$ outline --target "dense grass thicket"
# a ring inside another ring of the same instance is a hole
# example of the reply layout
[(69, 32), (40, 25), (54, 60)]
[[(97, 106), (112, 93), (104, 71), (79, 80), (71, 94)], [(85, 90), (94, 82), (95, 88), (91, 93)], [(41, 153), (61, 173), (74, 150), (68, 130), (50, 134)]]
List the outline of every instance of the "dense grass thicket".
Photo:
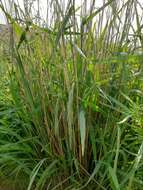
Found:
[(0, 57), (0, 128), (0, 186), (7, 186), (14, 190), (93, 190), (143, 190), (143, 184), (143, 22), (142, 18), (143, 8), (141, 3), (136, 0), (117, 1), (113, 0), (104, 0), (101, 7), (97, 9), (95, 5), (96, 1), (92, 0), (89, 8), (86, 0), (78, 8), (74, 0), (64, 1), (52, 0), (49, 4), (47, 11), (51, 15), (51, 20), (44, 24), (40, 19), (40, 8), (35, 21), (31, 14), (32, 1), (25, 1), (25, 12), (15, 3), (11, 4), (12, 13), (7, 10), (4, 3), (0, 0), (0, 7), (7, 19), (9, 30), (8, 40), (2, 39)]

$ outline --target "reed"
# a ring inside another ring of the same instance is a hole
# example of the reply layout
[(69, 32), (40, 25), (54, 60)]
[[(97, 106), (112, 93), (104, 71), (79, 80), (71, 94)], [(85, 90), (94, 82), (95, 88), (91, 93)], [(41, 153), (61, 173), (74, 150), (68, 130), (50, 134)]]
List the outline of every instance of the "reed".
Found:
[[(14, 189), (40, 190), (48, 189), (52, 190), (85, 189), (106, 189), (121, 190), (126, 189), (131, 190), (142, 189), (143, 180), (142, 177), (143, 167), (142, 162), (142, 151), (143, 133), (142, 128), (143, 122), (142, 117), (143, 111), (142, 86), (142, 55), (137, 55), (138, 49), (142, 52), (142, 20), (139, 15), (138, 10), (143, 8), (137, 0), (128, 0), (123, 2), (110, 0), (106, 1), (104, 0), (100, 8), (96, 9), (96, 1), (91, 1), (90, 7), (86, 6), (88, 1), (84, 0), (81, 6), (77, 8), (75, 0), (63, 1), (56, 0), (48, 2), (47, 11), (47, 19), (44, 24), (39, 17), (41, 13), (39, 1), (37, 0), (38, 9), (36, 21), (31, 13), (32, 5), (36, 1), (23, 1), (25, 6), (25, 10), (21, 10), (17, 3), (13, 3), (12, 8), (12, 15), (6, 8), (1, 0), (0, 7), (5, 14), (11, 27), (11, 39), (12, 44), (10, 53), (11, 59), (9, 75), (10, 83), (10, 92), (12, 96), (12, 100), (8, 105), (4, 111), (0, 111), (0, 176), (5, 183), (13, 184)], [(103, 18), (106, 18), (106, 23), (103, 22)]]

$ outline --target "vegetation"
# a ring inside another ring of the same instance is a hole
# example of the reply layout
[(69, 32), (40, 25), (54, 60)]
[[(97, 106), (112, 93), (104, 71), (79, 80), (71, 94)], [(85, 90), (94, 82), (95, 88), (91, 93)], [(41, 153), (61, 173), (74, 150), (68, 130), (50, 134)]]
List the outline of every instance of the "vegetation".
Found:
[[(117, 2), (114, 0), (104, 1), (100, 8), (96, 9), (94, 0), (93, 0), (88, 10), (86, 0), (83, 3), (81, 7), (76, 7), (75, 0), (69, 0), (66, 5), (60, 4), (58, 0), (53, 0), (47, 12), (51, 15), (52, 19), (50, 23), (44, 23), (36, 16), (36, 20), (29, 14), (33, 4), (25, 4), (25, 11), (21, 10), (19, 6), (14, 3), (12, 9), (12, 14), (7, 11), (4, 4), (0, 0), (0, 7), (4, 13), (9, 23), (9, 35), (10, 45), (4, 44), (1, 54), (1, 70), (0, 75), (2, 79), (0, 83), (0, 125), (0, 173), (1, 185), (8, 185), (15, 190), (47, 190), (79, 190), (83, 189), (110, 190), (142, 190), (143, 184), (143, 82), (143, 72), (142, 68), (143, 58), (143, 38), (142, 34), (143, 22), (139, 12), (143, 12), (141, 4), (136, 0), (129, 0), (121, 2)], [(103, 22), (103, 18), (106, 18), (106, 23)], [(38, 9), (38, 16), (40, 15), (40, 9)]]

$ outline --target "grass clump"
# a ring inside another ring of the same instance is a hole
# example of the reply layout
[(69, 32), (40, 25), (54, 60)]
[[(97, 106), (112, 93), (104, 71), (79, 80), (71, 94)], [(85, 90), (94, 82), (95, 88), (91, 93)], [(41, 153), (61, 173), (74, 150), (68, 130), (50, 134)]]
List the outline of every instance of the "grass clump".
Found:
[[(79, 10), (76, 9), (74, 1), (69, 1), (65, 11), (58, 1), (53, 1), (53, 20), (51, 26), (44, 27), (30, 19), (30, 15), (20, 16), (21, 11), (15, 3), (15, 14), (20, 17), (15, 19), (1, 6), (12, 26), (11, 37), (12, 41), (11, 62), (11, 70), (9, 74), (10, 84), (10, 92), (12, 96), (11, 102), (0, 113), (0, 175), (4, 182), (12, 184), (14, 189), (30, 189), (41, 190), (48, 189), (52, 190), (59, 189), (86, 189), (141, 190), (143, 182), (142, 176), (143, 170), (142, 160), (143, 148), (143, 131), (142, 127), (143, 123), (142, 74), (142, 55), (137, 55), (136, 50), (138, 45), (141, 50), (142, 46), (141, 42), (140, 33), (142, 22), (139, 18), (136, 8), (140, 5), (137, 1), (128, 1), (120, 6), (114, 1), (105, 1), (99, 10), (95, 10), (93, 1), (90, 8), (89, 16), (86, 11), (86, 0), (81, 8), (80, 19), (82, 21), (77, 22), (77, 14)], [(137, 21), (137, 27), (136, 32), (133, 27), (132, 22), (132, 13)], [(134, 32), (132, 42), (127, 40), (132, 29)], [(107, 15), (107, 22), (104, 26), (102, 18)], [(126, 15), (122, 24), (120, 16)], [(24, 19), (24, 21), (19, 23), (20, 19)], [(134, 9), (134, 14), (130, 11)]]

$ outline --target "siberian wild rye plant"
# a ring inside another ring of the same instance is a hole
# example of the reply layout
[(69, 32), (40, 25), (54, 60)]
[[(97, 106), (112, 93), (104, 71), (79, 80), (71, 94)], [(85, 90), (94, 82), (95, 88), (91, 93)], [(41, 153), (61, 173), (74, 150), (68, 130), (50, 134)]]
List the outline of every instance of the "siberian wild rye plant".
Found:
[[(96, 1), (92, 0), (89, 8), (87, 4), (86, 0), (77, 8), (75, 0), (63, 1), (54, 0), (50, 2), (47, 11), (47, 18), (51, 17), (51, 21), (47, 20), (46, 26), (42, 26), (40, 18), (40, 2), (37, 0), (38, 8), (38, 16), (36, 20), (33, 20), (31, 13), (32, 2), (24, 1), (25, 11), (21, 10), (18, 4), (13, 2), (12, 14), (7, 11), (5, 5), (1, 2), (0, 7), (4, 13), (10, 25), (11, 45), (10, 84), (10, 91), (12, 95), (12, 103), (4, 109), (0, 110), (0, 175), (3, 181), (12, 185), (14, 189), (32, 189), (41, 190), (48, 189), (52, 190), (59, 189), (106, 189), (121, 190), (125, 189), (132, 190), (138, 189), (141, 190), (143, 182), (142, 175), (143, 171), (142, 160), (143, 146), (142, 142), (143, 138), (143, 131), (142, 127), (143, 123), (142, 93), (142, 55), (137, 55), (138, 49), (142, 51), (142, 28), (143, 24), (140, 16), (137, 10), (142, 10), (142, 5), (136, 0), (119, 1), (111, 0), (103, 2), (100, 8), (96, 9)], [(106, 18), (106, 23), (103, 22), (103, 18)], [(130, 35), (133, 37), (129, 40)]]

